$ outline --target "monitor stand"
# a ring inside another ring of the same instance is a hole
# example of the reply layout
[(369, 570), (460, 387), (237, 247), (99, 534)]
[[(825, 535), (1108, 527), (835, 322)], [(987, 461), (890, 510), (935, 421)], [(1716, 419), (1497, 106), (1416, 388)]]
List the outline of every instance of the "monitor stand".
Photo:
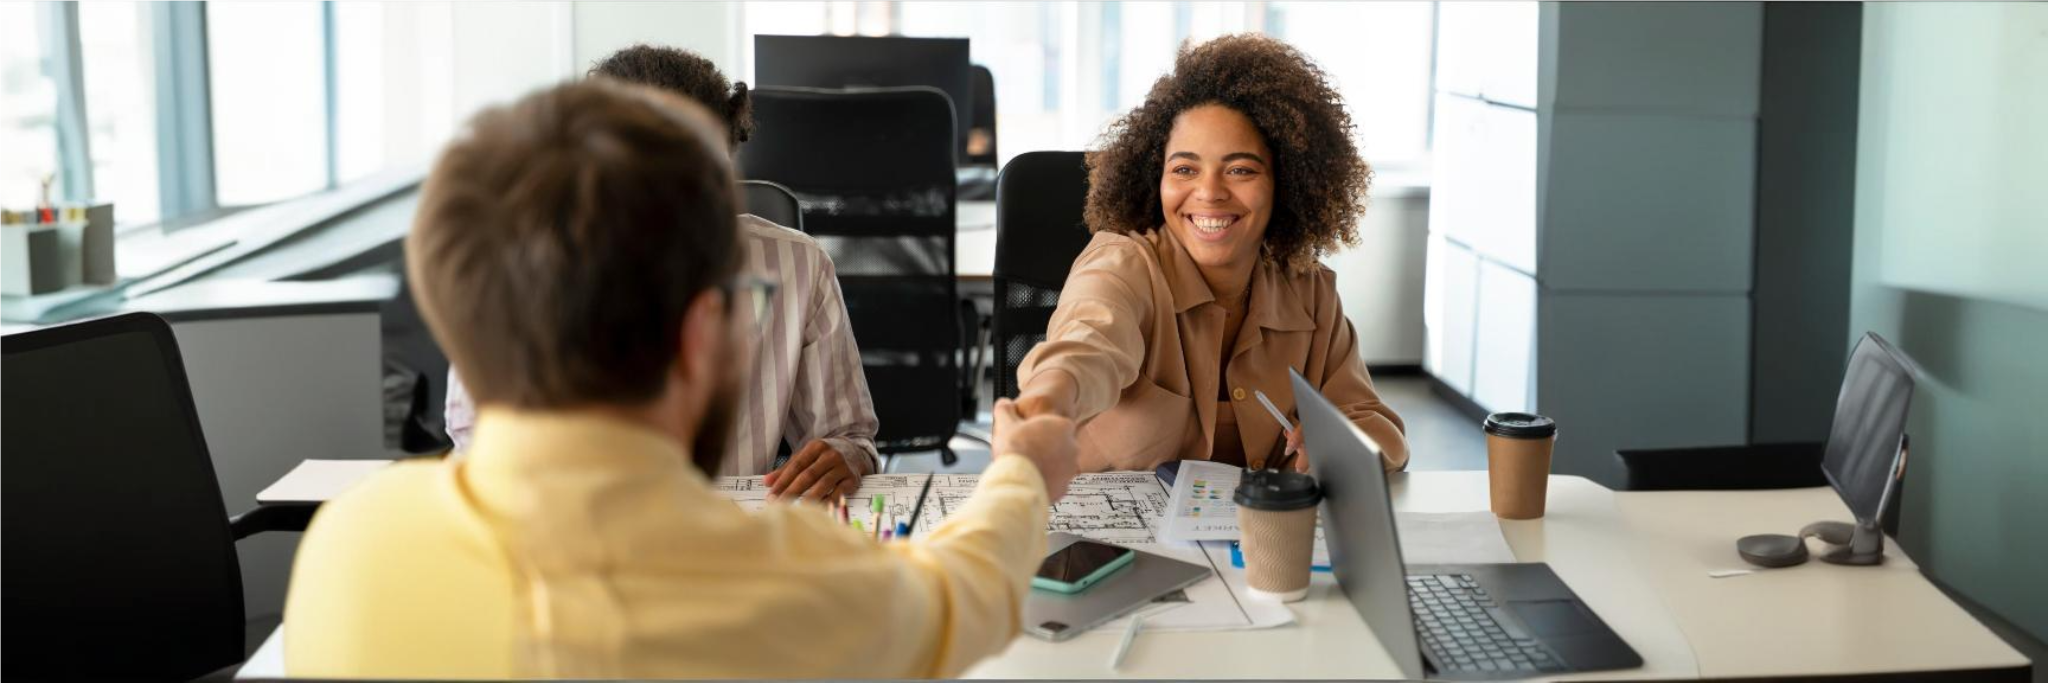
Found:
[(1819, 559), (1833, 564), (1863, 566), (1882, 564), (1884, 557), (1884, 535), (1874, 520), (1862, 520), (1854, 524), (1837, 521), (1823, 521), (1807, 525), (1799, 534), (1799, 538), (1815, 537), (1827, 544), (1827, 549), (1818, 554)]
[(1836, 521), (1826, 521), (1810, 524), (1801, 530), (1800, 538), (1817, 537), (1829, 546), (1819, 557), (1822, 561), (1842, 565), (1865, 566), (1881, 564), (1884, 558), (1884, 535), (1878, 523), (1902, 484), (1910, 448), (1910, 436), (1902, 433), (1899, 439), (1891, 472), (1881, 493), (1876, 513), (1869, 519), (1859, 518), (1854, 524)]

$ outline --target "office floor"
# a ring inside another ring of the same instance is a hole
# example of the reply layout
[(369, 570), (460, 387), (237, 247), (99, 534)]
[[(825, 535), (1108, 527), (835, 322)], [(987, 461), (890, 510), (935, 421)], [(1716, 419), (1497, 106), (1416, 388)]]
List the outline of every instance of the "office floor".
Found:
[[(1404, 420), (1411, 449), (1410, 470), (1483, 470), (1486, 465), (1483, 436), (1477, 423), (1431, 392), (1426, 379), (1418, 375), (1375, 377), (1375, 385), (1384, 401)], [(957, 437), (951, 442), (959, 460), (952, 466), (942, 466), (937, 452), (899, 455), (887, 466), (889, 472), (927, 472), (970, 473), (983, 471), (991, 457), (985, 445), (972, 439)], [(991, 419), (985, 405), (976, 422), (962, 424), (965, 431), (988, 434)]]

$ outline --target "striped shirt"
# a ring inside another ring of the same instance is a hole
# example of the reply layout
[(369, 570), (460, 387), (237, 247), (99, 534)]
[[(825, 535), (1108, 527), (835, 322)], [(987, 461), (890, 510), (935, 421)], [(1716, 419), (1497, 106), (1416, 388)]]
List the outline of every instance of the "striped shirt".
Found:
[[(783, 440), (795, 451), (814, 440), (822, 440), (845, 457), (856, 473), (876, 473), (878, 461), (874, 441), (878, 425), (832, 260), (810, 236), (751, 215), (742, 215), (739, 222), (747, 251), (748, 266), (758, 275), (780, 285), (770, 313), (756, 328), (759, 336), (752, 378), (744, 383), (742, 409), (720, 468), (719, 476), (757, 476), (771, 470)], [(467, 449), (475, 421), (475, 407), (455, 371), (450, 369), (445, 413), (447, 431), (458, 452)]]

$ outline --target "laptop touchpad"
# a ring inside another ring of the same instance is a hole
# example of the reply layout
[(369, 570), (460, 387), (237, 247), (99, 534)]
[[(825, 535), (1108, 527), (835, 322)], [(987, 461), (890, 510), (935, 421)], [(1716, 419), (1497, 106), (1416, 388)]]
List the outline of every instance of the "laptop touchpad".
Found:
[(1603, 630), (1598, 621), (1586, 614), (1573, 600), (1549, 600), (1545, 601), (1511, 601), (1507, 608), (1521, 621), (1531, 634), (1540, 637), (1554, 637), (1598, 633)]

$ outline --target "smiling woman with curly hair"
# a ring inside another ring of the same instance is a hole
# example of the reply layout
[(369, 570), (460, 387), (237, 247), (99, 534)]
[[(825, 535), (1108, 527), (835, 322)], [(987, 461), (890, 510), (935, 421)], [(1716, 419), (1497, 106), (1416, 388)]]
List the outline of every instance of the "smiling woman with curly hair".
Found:
[(1156, 81), (1145, 101), (1108, 128), (1100, 150), (1089, 155), (1090, 184), (1085, 217), (1095, 237), (1074, 264), (1043, 342), (1019, 366), (1021, 412), (1061, 414), (1081, 421), (1082, 470), (1147, 469), (1175, 459), (1206, 459), (1258, 468), (1287, 463), (1306, 470), (1299, 432), (1276, 422), (1256, 399), (1261, 392), (1285, 413), (1293, 408), (1289, 369), (1299, 371), (1382, 447), (1387, 469), (1403, 468), (1408, 456), (1401, 421), (1378, 397), (1357, 354), (1356, 335), (1336, 295), (1335, 274), (1316, 259), (1355, 242), (1372, 171), (1352, 143), (1352, 120), (1326, 75), (1293, 47), (1264, 36), (1236, 35), (1181, 48), (1172, 73)]

